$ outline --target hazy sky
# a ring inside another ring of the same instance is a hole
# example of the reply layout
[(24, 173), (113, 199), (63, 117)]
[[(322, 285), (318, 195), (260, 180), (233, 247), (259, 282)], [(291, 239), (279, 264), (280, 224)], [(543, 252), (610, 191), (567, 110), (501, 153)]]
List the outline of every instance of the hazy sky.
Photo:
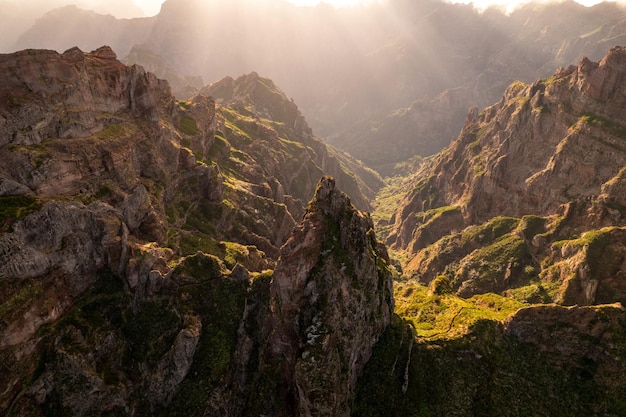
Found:
[[(470, 3), (474, 3), (480, 8), (485, 8), (489, 5), (494, 4), (503, 5), (507, 7), (507, 9), (511, 9), (518, 5), (528, 1), (529, 0), (450, 0), (453, 2)], [(134, 3), (145, 11), (146, 15), (151, 16), (156, 14), (160, 11), (160, 6), (164, 0), (133, 0)], [(338, 6), (353, 6), (362, 3), (372, 2), (377, 0), (322, 0), (329, 3)], [(286, 0), (297, 5), (313, 6), (321, 2), (321, 0)], [(589, 6), (600, 2), (600, 0), (575, 0), (580, 3)]]

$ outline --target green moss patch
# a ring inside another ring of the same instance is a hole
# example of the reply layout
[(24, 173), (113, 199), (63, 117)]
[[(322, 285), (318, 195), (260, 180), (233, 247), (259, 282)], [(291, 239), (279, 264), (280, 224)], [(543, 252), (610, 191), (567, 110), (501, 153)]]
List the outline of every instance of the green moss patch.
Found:
[[(468, 332), (455, 338), (424, 339), (419, 337), (412, 339), (411, 324), (396, 317), (375, 346), (372, 356), (358, 382), (353, 416), (457, 416), (461, 417), (538, 416), (622, 415), (624, 411), (623, 391), (625, 384), (618, 379), (607, 381), (598, 380), (599, 366), (595, 359), (586, 358), (582, 352), (571, 352), (569, 356), (552, 351), (552, 346), (546, 350), (537, 345), (524, 342), (505, 332), (500, 320), (477, 320), (468, 328)], [(589, 349), (594, 344), (584, 336), (574, 337), (577, 342)], [(616, 370), (623, 368), (620, 360), (615, 360)], [(612, 343), (623, 344), (624, 340), (619, 338)], [(486, 299), (482, 302), (491, 303), (495, 300)]]
[(188, 115), (183, 115), (180, 120), (179, 129), (182, 133), (193, 136), (198, 135), (200, 131), (197, 126), (197, 123), (195, 119)]
[(430, 289), (411, 281), (404, 283), (397, 283), (395, 288), (396, 302), (396, 313), (401, 317), (412, 324), (418, 337), (430, 339), (453, 339), (467, 334), (472, 326), (481, 320), (502, 320), (523, 306), (523, 304), (513, 299), (490, 293), (477, 295), (467, 299), (460, 298), (452, 293), (450, 287), (446, 283), (447, 277), (441, 276), (432, 283)]
[(0, 197), (0, 232), (6, 231), (13, 221), (24, 219), (29, 214), (37, 211), (41, 209), (42, 205), (41, 201), (34, 197), (28, 196), (8, 196), (4, 197)]
[(219, 388), (233, 368), (233, 357), (237, 343), (237, 332), (242, 316), (248, 291), (247, 282), (234, 281), (224, 277), (224, 267), (216, 257), (199, 254), (187, 258), (174, 269), (174, 279), (187, 281), (186, 285), (181, 286), (177, 291), (178, 302), (183, 310), (200, 318), (203, 327), (192, 370), (181, 386), (172, 403), (162, 415), (173, 416), (202, 416), (206, 406), (206, 402), (212, 391)]
[(499, 292), (509, 287), (514, 287), (525, 283), (523, 278), (528, 278), (524, 273), (524, 268), (533, 262), (527, 245), (517, 234), (508, 234), (489, 245), (476, 250), (463, 259), (454, 281), (454, 285), (457, 289), (464, 285), (472, 292)]

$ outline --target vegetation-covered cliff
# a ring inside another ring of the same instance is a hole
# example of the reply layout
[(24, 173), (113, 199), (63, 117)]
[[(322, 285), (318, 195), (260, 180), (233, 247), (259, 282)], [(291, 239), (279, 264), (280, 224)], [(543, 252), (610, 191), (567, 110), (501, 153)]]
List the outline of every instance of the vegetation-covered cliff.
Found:
[(623, 95), (626, 54), (624, 48), (614, 48), (597, 64), (583, 58), (579, 65), (559, 70), (551, 77), (528, 85), (517, 83), (511, 85), (500, 102), (478, 114), (471, 113), (459, 138), (448, 148), (425, 164), (397, 211), (389, 241), (393, 247), (406, 249), (409, 259), (405, 270), (427, 283), (440, 274), (449, 274), (455, 291), (468, 296), (481, 292), (517, 293), (522, 301), (529, 297), (566, 304), (585, 305), (623, 301), (622, 264), (624, 256), (623, 169), (625, 165)]
[[(216, 105), (214, 99), (201, 94), (188, 101), (175, 101), (168, 84), (139, 67), (121, 64), (108, 46), (86, 54), (76, 48), (63, 52), (31, 50), (0, 56), (0, 154), (0, 279), (4, 288), (0, 301), (1, 410), (7, 415), (249, 415), (260, 405), (291, 416), (291, 404), (307, 410), (324, 394), (331, 413), (348, 411), (356, 380), (392, 313), (392, 290), (385, 252), (378, 248), (369, 217), (359, 213), (329, 178), (316, 188), (321, 177), (331, 172), (359, 206), (366, 209), (380, 179), (373, 173), (315, 138), (295, 105), (268, 80), (254, 74), (226, 82), (237, 94)], [(323, 358), (329, 367), (322, 386), (302, 363), (285, 373), (281, 401), (269, 396), (280, 382), (282, 359), (266, 357), (268, 339), (278, 330), (291, 336), (293, 361), (311, 348), (310, 361)], [(280, 281), (292, 279), (285, 271), (300, 267), (303, 257), (289, 257), (279, 249), (287, 241), (308, 255), (308, 270), (298, 274), (305, 288), (288, 289)], [(299, 242), (302, 232), (292, 232), (306, 212), (304, 230), (311, 221), (317, 229)], [(326, 382), (340, 385), (346, 398), (333, 400)], [(279, 313), (289, 302), (296, 303), (302, 317)], [(372, 282), (378, 285), (379, 297), (368, 290)], [(341, 325), (333, 320), (338, 313), (346, 321)], [(218, 97), (218, 85), (206, 91)], [(352, 167), (367, 175), (361, 177), (348, 169)], [(346, 335), (338, 340), (335, 325)], [(348, 290), (354, 285), (362, 295)], [(344, 381), (344, 369), (352, 369)]]

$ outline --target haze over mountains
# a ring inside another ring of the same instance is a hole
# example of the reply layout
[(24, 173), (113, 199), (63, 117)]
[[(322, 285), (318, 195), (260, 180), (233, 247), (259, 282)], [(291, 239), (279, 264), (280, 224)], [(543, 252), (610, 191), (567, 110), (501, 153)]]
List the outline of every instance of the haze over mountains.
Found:
[[(74, 46), (91, 51), (104, 44), (110, 45), (122, 59), (131, 53), (127, 62), (141, 64), (172, 81), (176, 94), (187, 96), (203, 83), (178, 81), (177, 76), (201, 76), (204, 83), (212, 83), (228, 75), (236, 76), (254, 71), (272, 79), (296, 101), (317, 134), (384, 173), (389, 173), (393, 164), (414, 155), (430, 155), (447, 145), (460, 129), (469, 107), (481, 108), (497, 100), (509, 83), (517, 79), (527, 82), (549, 75), (555, 68), (576, 62), (583, 55), (597, 61), (613, 45), (626, 42), (623, 26), (626, 13), (618, 3), (605, 3), (589, 8), (570, 2), (523, 6), (508, 16), (494, 9), (479, 13), (470, 6), (429, 1), (390, 0), (384, 4), (358, 8), (298, 7), (284, 2), (239, 0), (226, 2), (190, 0), (168, 0), (156, 17), (123, 21), (70, 8), (48, 14), (18, 38), (13, 48), (50, 48), (61, 52)], [(160, 63), (154, 66), (156, 56)]]
[(346, 416), (572, 416), (626, 416), (626, 59), (626, 13), (620, 4), (604, 3), (588, 9), (572, 2), (528, 5), (511, 14), (425, 0), (393, 0), (367, 8), (300, 7), (276, 1), (167, 0), (159, 16), (123, 20), (70, 6), (52, 11), (19, 37), (16, 48), (41, 47), (0, 55), (0, 335), (0, 413), (1, 417), (88, 416)]

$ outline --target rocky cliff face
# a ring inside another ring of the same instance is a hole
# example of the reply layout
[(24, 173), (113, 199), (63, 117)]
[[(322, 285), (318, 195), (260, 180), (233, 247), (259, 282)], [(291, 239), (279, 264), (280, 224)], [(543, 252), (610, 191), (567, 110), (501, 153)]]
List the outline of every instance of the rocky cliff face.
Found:
[(167, 83), (140, 69), (128, 67), (117, 61), (115, 53), (109, 48), (103, 47), (88, 55), (75, 48), (60, 54), (53, 51), (29, 50), (2, 56), (2, 77), (4, 81), (0, 94), (2, 98), (2, 145), (35, 145), (48, 138), (77, 138), (89, 136), (116, 122), (114, 115), (124, 113), (150, 121), (159, 121), (159, 109), (164, 113), (171, 112), (174, 103)]
[[(427, 282), (447, 270), (454, 278), (455, 288), (462, 294), (469, 295), (486, 291), (502, 292), (509, 288), (522, 287), (532, 282), (548, 290), (550, 299), (570, 304), (623, 301), (620, 280), (623, 256), (621, 238), (624, 216), (620, 193), (626, 150), (623, 146), (624, 137), (623, 90), (626, 50), (614, 47), (598, 64), (582, 58), (580, 65), (558, 70), (552, 77), (527, 85), (515, 82), (500, 101), (479, 114), (470, 112), (463, 132), (452, 145), (423, 166), (417, 181), (397, 212), (390, 242), (398, 248), (406, 248), (413, 258), (406, 266)], [(485, 262), (499, 266), (480, 267)]]
[(405, 320), (396, 319), (380, 339), (358, 385), (354, 415), (456, 415), (460, 416), (623, 415), (623, 382), (618, 376), (623, 372), (624, 320), (624, 208), (620, 203), (624, 161), (623, 95), (626, 49), (614, 47), (598, 64), (583, 58), (578, 65), (559, 70), (551, 77), (528, 85), (514, 82), (500, 102), (480, 112), (471, 111), (461, 135), (446, 149), (427, 161), (405, 184), (412, 184), (395, 215), (389, 242), (408, 255), (402, 269), (407, 276), (395, 283), (396, 313)]
[[(425, 294), (408, 283), (401, 291), (396, 293), (403, 314), (412, 324), (396, 320), (381, 338), (358, 386), (354, 415), (362, 416), (389, 415), (451, 415), (469, 417), (473, 416), (622, 415), (625, 411), (623, 399), (624, 381), (620, 376), (624, 369), (624, 328), (626, 315), (621, 304), (586, 307), (564, 307), (555, 305), (507, 307), (512, 300), (490, 294), (461, 299), (440, 289), (435, 293)], [(409, 298), (413, 298), (405, 310), (403, 304)], [(406, 289), (414, 289), (412, 295)]]
[[(74, 48), (62, 54), (51, 51), (31, 50), (0, 56), (0, 221), (0, 277), (4, 290), (0, 299), (0, 386), (0, 409), (10, 415), (70, 414), (80, 416), (113, 413), (131, 415), (251, 415), (247, 406), (258, 400), (277, 405), (270, 398), (251, 394), (267, 368), (257, 367), (264, 359), (254, 353), (265, 352), (269, 305), (269, 283), (282, 246), (289, 237), (325, 169), (311, 145), (319, 143), (310, 132), (270, 119), (250, 97), (243, 97), (237, 106), (217, 105), (213, 99), (200, 94), (187, 101), (175, 101), (168, 84), (139, 67), (121, 64), (109, 47), (86, 53)], [(371, 231), (371, 223), (332, 188), (332, 197), (344, 202), (324, 212), (331, 217), (354, 212), (355, 220), (338, 253), (363, 254), (358, 271), (376, 274), (379, 286), (370, 288), (338, 309), (366, 326), (354, 341), (341, 343), (329, 350), (327, 362), (335, 369), (350, 369), (348, 381), (337, 371), (327, 377), (347, 390), (340, 407), (348, 406), (358, 376), (392, 310), (389, 275)], [(307, 127), (297, 108), (272, 83), (271, 105), (290, 110)], [(315, 292), (334, 296), (345, 274)], [(336, 162), (335, 171), (359, 184), (357, 176)], [(356, 185), (357, 201), (368, 202)], [(316, 305), (323, 318), (333, 314)], [(353, 246), (367, 241), (367, 252)], [(342, 266), (334, 264), (329, 272), (342, 272)], [(320, 388), (324, 398), (331, 398), (327, 388)], [(283, 270), (295, 268), (281, 261)]]
[(271, 320), (274, 325), (269, 342), (269, 353), (274, 361), (278, 363), (289, 388), (294, 408), (288, 415), (309, 416), (313, 415), (350, 416), (357, 380), (371, 355), (372, 348), (390, 321), (393, 310), (393, 294), (391, 274), (387, 266), (389, 262), (385, 251), (378, 246), (370, 219), (353, 208), (348, 197), (335, 188), (334, 180), (325, 177), (320, 183), (301, 225), (281, 249), (281, 256), (270, 287), (270, 302)]

